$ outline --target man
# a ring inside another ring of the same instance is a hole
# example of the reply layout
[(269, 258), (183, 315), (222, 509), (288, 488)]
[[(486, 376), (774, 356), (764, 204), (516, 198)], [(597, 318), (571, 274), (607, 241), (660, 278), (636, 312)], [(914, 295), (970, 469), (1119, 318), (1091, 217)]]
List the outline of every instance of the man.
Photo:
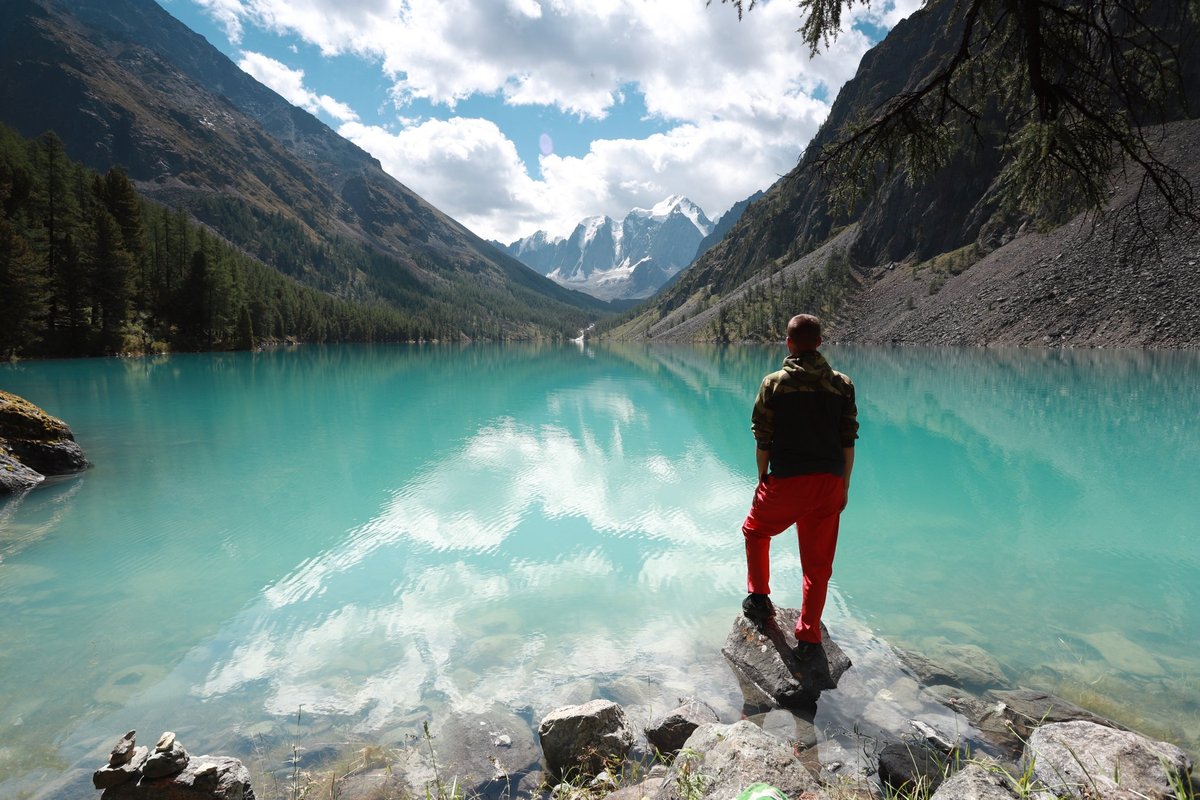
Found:
[(802, 606), (795, 630), (799, 653), (814, 652), (822, 646), (820, 625), (836, 546), (840, 515), (847, 502), (858, 427), (854, 387), (848, 376), (833, 371), (817, 349), (822, 342), (820, 321), (812, 315), (800, 314), (788, 321), (786, 342), (789, 352), (782, 369), (764, 377), (751, 415), (759, 480), (750, 511), (743, 525), (747, 558), (749, 595), (742, 604), (745, 615), (759, 624), (772, 617), (769, 551), (771, 538), (794, 524), (797, 528), (803, 577)]

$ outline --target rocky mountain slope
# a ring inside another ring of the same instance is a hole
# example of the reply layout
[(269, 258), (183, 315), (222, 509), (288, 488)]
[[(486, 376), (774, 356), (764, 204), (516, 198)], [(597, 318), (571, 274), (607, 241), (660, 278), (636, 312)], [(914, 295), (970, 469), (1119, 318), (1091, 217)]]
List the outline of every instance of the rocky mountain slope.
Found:
[(651, 209), (634, 209), (620, 221), (604, 216), (591, 217), (580, 222), (568, 238), (558, 238), (541, 231), (507, 245), (494, 243), (499, 248), (563, 286), (582, 291), (602, 299), (644, 298), (651, 295), (695, 258), (700, 244), (712, 232), (714, 225), (700, 208), (685, 197), (673, 195)]
[[(1113, 201), (1105, 214), (1079, 217), (1048, 233), (1035, 221), (1001, 211), (994, 198), (1002, 154), (991, 139), (981, 147), (962, 146), (949, 166), (927, 180), (910, 182), (904, 173), (893, 176), (849, 218), (835, 219), (825, 185), (809, 170), (810, 155), (751, 205), (728, 234), (658, 296), (605, 334), (614, 337), (665, 341), (754, 339), (768, 335), (774, 320), (806, 309), (826, 316), (830, 337), (844, 341), (921, 343), (1200, 347), (1196, 225), (1168, 226), (1164, 207), (1148, 216), (1158, 238), (1158, 250), (1127, 251), (1130, 218), (1121, 211), (1134, 189), (1123, 172), (1114, 176)], [(856, 76), (844, 86), (808, 152), (813, 154), (849, 122), (927, 71), (954, 41), (944, 29), (953, 3), (934, 1), (899, 24), (863, 60)], [(1192, 120), (1167, 125), (1159, 156), (1190, 176), (1193, 186), (1199, 186), (1194, 153), (1200, 151), (1200, 130)], [(1200, 84), (1194, 58), (1184, 66), (1192, 89)]]
[(69, 155), (100, 171), (123, 165), (143, 195), (186, 210), (231, 241), (280, 270), (327, 291), (354, 299), (379, 300), (445, 320), (447, 329), (473, 335), (512, 336), (543, 335), (576, 330), (605, 311), (593, 298), (563, 289), (502, 254), (385, 173), (376, 159), (260, 84), (151, 0), (6, 0), (0, 12), (0, 119), (30, 137), (52, 129), (63, 139)]

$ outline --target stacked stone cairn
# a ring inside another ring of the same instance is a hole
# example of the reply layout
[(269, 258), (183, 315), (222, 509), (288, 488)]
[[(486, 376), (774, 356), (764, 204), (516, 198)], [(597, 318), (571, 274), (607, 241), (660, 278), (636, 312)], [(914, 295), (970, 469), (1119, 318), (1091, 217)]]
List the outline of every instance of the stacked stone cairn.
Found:
[(255, 800), (247, 769), (239, 759), (217, 756), (190, 756), (172, 731), (163, 732), (151, 753), (148, 748), (136, 746), (135, 731), (131, 730), (121, 737), (111, 751), (107, 764), (93, 773), (93, 786), (104, 793), (100, 800)]

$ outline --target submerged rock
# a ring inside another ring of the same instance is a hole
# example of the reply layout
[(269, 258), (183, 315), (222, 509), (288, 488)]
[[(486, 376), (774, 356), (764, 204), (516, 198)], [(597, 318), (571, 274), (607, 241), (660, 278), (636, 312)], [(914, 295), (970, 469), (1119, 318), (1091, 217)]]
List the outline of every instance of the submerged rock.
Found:
[(938, 788), (945, 778), (948, 767), (947, 754), (922, 742), (901, 742), (886, 745), (878, 754), (878, 774), (881, 781), (899, 796), (925, 797)]
[(815, 704), (822, 691), (835, 688), (841, 677), (851, 665), (850, 659), (830, 637), (822, 624), (822, 646), (798, 651), (793, 632), (800, 610), (776, 606), (774, 617), (759, 625), (740, 614), (735, 619), (722, 652), (740, 678), (774, 702), (785, 708), (809, 708)]

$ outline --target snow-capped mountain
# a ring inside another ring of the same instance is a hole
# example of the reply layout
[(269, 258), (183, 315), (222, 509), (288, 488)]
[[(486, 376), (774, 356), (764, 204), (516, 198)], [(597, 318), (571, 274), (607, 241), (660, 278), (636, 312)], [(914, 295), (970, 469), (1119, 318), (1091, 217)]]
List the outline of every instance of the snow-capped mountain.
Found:
[(542, 231), (507, 245), (493, 244), (538, 272), (567, 287), (577, 289), (602, 299), (643, 298), (651, 295), (668, 280), (693, 261), (700, 243), (713, 229), (713, 224), (701, 209), (685, 197), (675, 195), (648, 209), (635, 208), (619, 222), (607, 216), (590, 217), (580, 222), (568, 238), (551, 237)]

